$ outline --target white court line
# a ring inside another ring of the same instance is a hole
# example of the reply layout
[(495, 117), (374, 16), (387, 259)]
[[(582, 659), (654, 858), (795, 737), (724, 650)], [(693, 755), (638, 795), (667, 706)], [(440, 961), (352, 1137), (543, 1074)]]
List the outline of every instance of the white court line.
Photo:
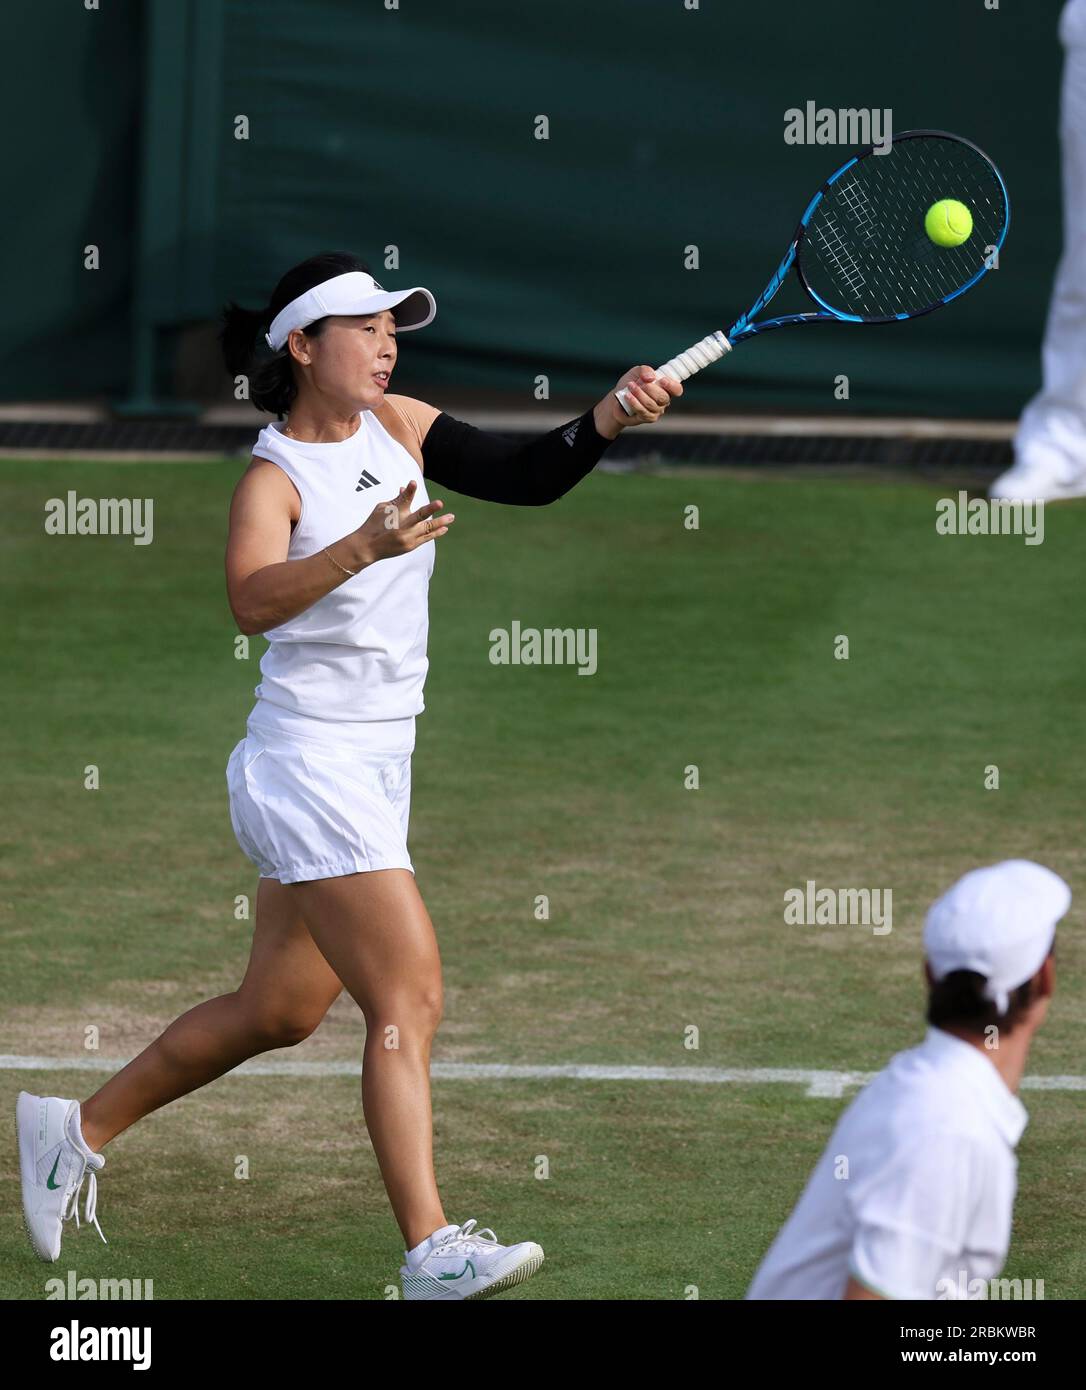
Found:
[[(807, 1097), (839, 1098), (848, 1090), (865, 1085), (875, 1073), (823, 1070), (762, 1068), (748, 1069), (727, 1069), (696, 1067), (607, 1066), (586, 1064), (538, 1065), (463, 1063), (433, 1063), (430, 1075), (436, 1080), (550, 1080), (672, 1082), (700, 1084), (787, 1084), (803, 1086)], [(284, 1076), (292, 1077), (359, 1076), (361, 1061), (302, 1062), (284, 1061), (249, 1061), (225, 1075)], [(126, 1065), (126, 1060), (91, 1056), (60, 1058), (0, 1054), (0, 1071), (89, 1071), (114, 1073)], [(1086, 1091), (1086, 1077), (1074, 1075), (1026, 1076), (1021, 1083), (1022, 1090)]]

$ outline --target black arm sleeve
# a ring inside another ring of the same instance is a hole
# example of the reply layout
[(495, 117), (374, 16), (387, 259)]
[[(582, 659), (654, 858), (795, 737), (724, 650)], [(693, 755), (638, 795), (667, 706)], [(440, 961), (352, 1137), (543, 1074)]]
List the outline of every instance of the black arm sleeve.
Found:
[(433, 421), (423, 441), (422, 452), (426, 481), (441, 484), (467, 496), (514, 505), (542, 506), (557, 500), (590, 473), (610, 442), (598, 434), (591, 409), (583, 415), (538, 438), (524, 443), (485, 432), (443, 413)]

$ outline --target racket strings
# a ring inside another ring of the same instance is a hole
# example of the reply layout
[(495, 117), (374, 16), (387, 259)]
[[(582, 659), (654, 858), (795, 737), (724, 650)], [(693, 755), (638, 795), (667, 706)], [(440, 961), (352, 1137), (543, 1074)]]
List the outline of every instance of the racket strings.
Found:
[[(979, 274), (992, 247), (998, 245), (1006, 225), (1007, 205), (1001, 181), (984, 154), (964, 142), (940, 136), (916, 136), (897, 140), (886, 155), (868, 155), (846, 169), (827, 189), (808, 225), (799, 250), (801, 274), (815, 296), (832, 309), (865, 318), (883, 318), (920, 312), (941, 302), (965, 287)], [(949, 197), (966, 204), (973, 218), (973, 230), (965, 242), (956, 247), (937, 246), (927, 235), (923, 221), (931, 205)]]
[(834, 216), (830, 212), (813, 231), (822, 252), (838, 278), (853, 296), (858, 295), (865, 285), (865, 278), (851, 253)]

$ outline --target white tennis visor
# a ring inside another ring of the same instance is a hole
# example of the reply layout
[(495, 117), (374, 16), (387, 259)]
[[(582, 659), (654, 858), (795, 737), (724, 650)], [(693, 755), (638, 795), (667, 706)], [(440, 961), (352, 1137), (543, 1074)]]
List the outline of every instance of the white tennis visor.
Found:
[(436, 315), (436, 301), (427, 289), (419, 287), (393, 292), (386, 291), (368, 274), (356, 271), (338, 275), (312, 288), (288, 304), (273, 320), (265, 337), (269, 347), (278, 352), (284, 345), (290, 333), (327, 316), (352, 316), (374, 314), (392, 309), (398, 329), (405, 330), (421, 328), (431, 323)]

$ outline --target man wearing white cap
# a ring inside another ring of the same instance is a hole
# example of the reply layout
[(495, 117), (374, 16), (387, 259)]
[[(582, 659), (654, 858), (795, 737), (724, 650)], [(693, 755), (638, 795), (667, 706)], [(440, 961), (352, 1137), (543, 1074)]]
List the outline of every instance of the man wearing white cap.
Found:
[(999, 1275), (1007, 1253), (1016, 1185), (1016, 1147), (1028, 1117), (1017, 1095), (1032, 1037), (1045, 1018), (1054, 985), (1053, 951), (1056, 925), (1070, 907), (1070, 889), (1053, 871), (1028, 861), (1013, 860), (967, 873), (930, 907), (924, 930), (929, 1031), (923, 1044), (896, 1055), (844, 1112), (796, 1207), (759, 1268), (747, 1296), (751, 1299), (949, 1299)]

